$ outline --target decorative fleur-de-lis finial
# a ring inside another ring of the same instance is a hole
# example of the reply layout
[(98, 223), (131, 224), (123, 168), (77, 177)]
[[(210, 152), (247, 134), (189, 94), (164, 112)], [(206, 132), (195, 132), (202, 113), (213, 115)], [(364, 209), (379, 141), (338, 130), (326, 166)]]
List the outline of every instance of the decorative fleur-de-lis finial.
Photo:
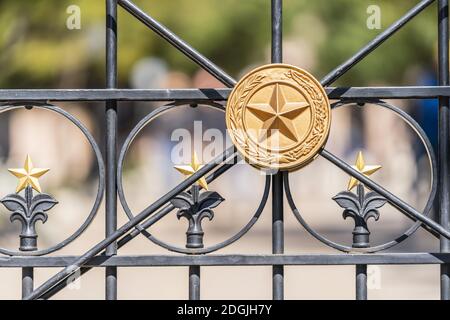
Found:
[[(202, 220), (205, 218), (212, 220), (214, 216), (213, 208), (217, 207), (224, 199), (216, 192), (209, 191), (200, 192), (200, 187), (208, 191), (208, 187), (205, 177), (201, 177), (196, 183), (192, 185), (189, 192), (183, 192), (174, 197), (171, 201), (172, 205), (178, 209), (177, 216), (180, 220), (182, 216), (187, 219), (189, 223), (188, 229), (186, 233), (187, 237), (186, 248), (198, 249), (204, 247), (203, 240), (204, 233), (202, 227)], [(199, 161), (195, 151), (192, 156), (191, 163), (190, 165), (179, 165), (173, 167), (183, 174), (184, 174), (187, 178), (199, 170), (204, 166)]]
[[(364, 248), (370, 246), (369, 238), (370, 232), (368, 229), (367, 222), (370, 218), (379, 219), (379, 209), (386, 203), (386, 199), (375, 192), (371, 191), (365, 194), (364, 185), (353, 177), (351, 177), (348, 186), (348, 191), (342, 191), (332, 198), (340, 207), (344, 209), (343, 214), (344, 219), (350, 217), (354, 219), (355, 225), (353, 232), (353, 242), (352, 246), (356, 248)], [(363, 174), (367, 177), (379, 170), (382, 167), (378, 165), (366, 165), (361, 151), (359, 151), (355, 165), (352, 167)], [(357, 188), (356, 194), (350, 191), (356, 186)]]
[[(15, 221), (19, 221), (22, 226), (20, 237), (20, 245), (19, 250), (24, 251), (32, 251), (37, 250), (37, 235), (35, 227), (37, 221), (46, 222), (48, 217), (46, 212), (58, 203), (53, 197), (42, 192), (38, 179), (40, 177), (50, 170), (48, 169), (38, 168), (34, 168), (31, 158), (28, 154), (25, 161), (24, 168), (10, 169), (7, 170), (19, 179), (18, 184), (16, 189), (16, 193), (7, 195), (0, 201), (8, 210), (12, 212), (10, 218), (11, 222)], [(22, 190), (26, 190), (24, 196), (19, 194)], [(33, 196), (33, 189), (37, 191), (37, 195)]]

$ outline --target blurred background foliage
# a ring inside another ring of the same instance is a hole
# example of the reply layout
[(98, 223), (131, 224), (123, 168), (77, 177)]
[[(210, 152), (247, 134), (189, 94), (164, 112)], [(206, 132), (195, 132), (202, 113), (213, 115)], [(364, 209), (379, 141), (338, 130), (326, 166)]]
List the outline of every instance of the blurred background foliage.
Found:
[[(0, 88), (104, 88), (104, 15), (105, 5), (103, 0), (42, 0), (36, 1), (0, 0)], [(239, 77), (241, 71), (250, 65), (262, 64), (269, 61), (270, 31), (270, 1), (262, 0), (135, 0), (135, 3), (233, 76)], [(354, 0), (332, 1), (284, 0), (284, 27), (285, 41), (291, 42), (294, 49), (285, 60), (307, 68), (320, 78), (359, 49), (418, 2), (407, 0)], [(419, 68), (432, 69), (436, 43), (436, 9), (434, 5), (410, 22), (407, 26), (336, 84), (359, 86), (374, 84), (413, 84), (407, 74)], [(119, 77), (120, 87), (130, 87), (130, 73), (135, 63), (146, 56), (158, 57), (164, 60), (169, 69), (192, 75), (198, 70), (197, 66), (119, 7)], [(370, 30), (366, 27), (367, 7), (373, 4), (380, 5), (382, 30)], [(66, 29), (67, 7), (75, 4), (81, 8), (81, 30), (70, 30)]]

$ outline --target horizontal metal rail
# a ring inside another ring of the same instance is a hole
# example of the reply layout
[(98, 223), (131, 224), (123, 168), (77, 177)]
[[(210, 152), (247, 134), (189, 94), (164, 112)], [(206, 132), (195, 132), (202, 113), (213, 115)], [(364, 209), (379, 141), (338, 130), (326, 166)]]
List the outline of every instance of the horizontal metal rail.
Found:
[[(96, 256), (89, 260), (84, 266), (89, 268), (115, 266), (120, 267), (155, 267), (178, 266), (189, 266), (193, 265), (204, 266), (259, 266), (282, 265), (353, 265), (360, 264), (383, 265), (416, 265), (439, 264), (450, 263), (450, 253), (378, 253), (376, 254), (316, 254), (284, 255), (270, 254), (250, 255), (236, 254), (214, 255), (129, 255), (105, 256)], [(0, 267), (10, 268), (23, 267), (66, 267), (71, 265), (79, 256), (64, 256), (20, 257), (10, 257), (0, 258)]]
[[(22, 89), (0, 89), (0, 101), (6, 102), (21, 101), (103, 101), (107, 100), (128, 101), (172, 101), (176, 100), (180, 101), (226, 101), (232, 89), (224, 88), (212, 88), (196, 89), (191, 89)], [(334, 100), (343, 99), (427, 99), (442, 97), (450, 97), (450, 86), (406, 86), (402, 87), (329, 87), (325, 88), (329, 98)]]

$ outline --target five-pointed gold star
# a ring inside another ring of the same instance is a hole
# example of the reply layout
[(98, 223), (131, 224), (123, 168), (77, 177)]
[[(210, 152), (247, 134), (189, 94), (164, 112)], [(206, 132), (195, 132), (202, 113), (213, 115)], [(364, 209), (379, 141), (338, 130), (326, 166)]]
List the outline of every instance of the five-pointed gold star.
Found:
[[(354, 169), (360, 172), (365, 176), (368, 177), (372, 174), (379, 170), (379, 169), (383, 167), (379, 165), (365, 165), (365, 162), (361, 151), (359, 151), (357, 157), (355, 165), (352, 166)], [(360, 183), (358, 180), (353, 177), (351, 177), (348, 186), (348, 191), (351, 191), (354, 187)]]
[[(191, 163), (190, 165), (181, 165), (175, 166), (173, 167), (181, 173), (188, 177), (190, 176), (202, 168), (203, 166), (198, 159), (195, 150), (192, 156)], [(206, 190), (208, 190), (208, 186), (205, 177), (201, 177), (197, 182), (200, 186)]]
[(51, 169), (45, 168), (34, 168), (32, 161), (28, 154), (25, 161), (24, 168), (9, 169), (7, 170), (19, 179), (18, 184), (16, 189), (16, 193), (17, 193), (26, 188), (28, 185), (41, 194), (41, 190), (38, 178), (46, 173)]
[(273, 133), (277, 131), (284, 136), (296, 142), (298, 141), (297, 132), (293, 122), (296, 118), (310, 106), (308, 102), (305, 101), (301, 102), (289, 102), (286, 98), (282, 88), (277, 82), (274, 86), (270, 99), (267, 103), (253, 103), (246, 105), (250, 112), (254, 114), (257, 118), (263, 122), (260, 138), (259, 139), (261, 143), (264, 139), (269, 139)]

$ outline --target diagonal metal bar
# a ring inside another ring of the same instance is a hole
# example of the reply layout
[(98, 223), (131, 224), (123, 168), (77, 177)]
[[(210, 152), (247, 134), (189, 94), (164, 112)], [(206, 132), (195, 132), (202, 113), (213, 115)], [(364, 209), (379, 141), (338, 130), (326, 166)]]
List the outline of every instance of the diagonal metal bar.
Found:
[(353, 168), (344, 161), (340, 159), (331, 153), (324, 149), (319, 153), (326, 159), (334, 164), (341, 169), (384, 197), (385, 197), (390, 204), (395, 207), (403, 213), (411, 216), (417, 220), (421, 222), (435, 231), (444, 237), (450, 240), (450, 232), (442, 226), (434, 221), (428, 217), (422, 214), (405, 202), (369, 178), (368, 178)]
[[(119, 249), (124, 246), (133, 239), (141, 233), (141, 230), (145, 230), (147, 229), (171, 212), (174, 208), (173, 204), (168, 204), (168, 205), (156, 213), (152, 215), (144, 222), (136, 228), (129, 233), (122, 237), (117, 243), (117, 248)], [(239, 156), (236, 154), (231, 163), (225, 163), (221, 165), (218, 169), (211, 173), (205, 178), (208, 184), (212, 182), (234, 166), (239, 160)], [(42, 299), (48, 299), (55, 295), (67, 286), (69, 282), (62, 281), (41, 296)], [(75, 274), (71, 276), (71, 282), (77, 279), (86, 273), (90, 271), (93, 267), (82, 267), (80, 272)], [(104, 252), (99, 255), (103, 255), (106, 253)]]
[[(168, 214), (175, 208), (170, 204), (165, 207), (156, 213), (152, 215), (143, 223), (139, 226), (144, 230), (145, 230), (160, 220)], [(62, 290), (69, 284), (69, 281), (61, 281), (40, 296), (41, 299), (49, 299)], [(117, 242), (117, 248), (119, 249), (129, 242), (141, 233), (140, 229), (135, 229), (126, 235)], [(92, 267), (82, 267), (80, 271), (74, 274), (70, 277), (70, 282), (74, 281), (88, 272), (94, 268)], [(102, 252), (99, 256), (106, 256), (105, 253), (107, 252)]]
[[(421, 224), (420, 227), (424, 229), (429, 233), (435, 237), (437, 239), (439, 239), (441, 237), (440, 234), (433, 229), (432, 229), (428, 226), (424, 224)], [(416, 222), (417, 222), (417, 219), (404, 212), (405, 216), (411, 220), (411, 221)]]
[(209, 163), (193, 174), (148, 207), (108, 237), (104, 239), (74, 261), (72, 265), (65, 268), (49, 279), (36, 289), (24, 299), (27, 300), (38, 299), (49, 290), (60, 282), (65, 280), (73, 274), (81, 267), (93, 257), (103, 251), (106, 247), (126, 234), (129, 230), (133, 228), (143, 221), (153, 213), (162, 207), (175, 196), (187, 188), (203, 176), (210, 172), (221, 163), (231, 157), (236, 155), (235, 146), (229, 148), (224, 152)]
[(229, 87), (233, 87), (237, 82), (228, 74), (186, 43), (166, 27), (157, 21), (138, 7), (132, 2), (128, 0), (119, 0), (118, 4), (128, 12), (167, 41), (188, 57), (207, 71), (217, 79)]
[(423, 0), (414, 7), (409, 11), (402, 17), (394, 23), (389, 26), (386, 30), (381, 33), (365, 46), (350, 58), (346, 61), (340, 65), (328, 74), (321, 80), (322, 86), (328, 86), (339, 78), (374, 50), (388, 39), (399, 30), (407, 23), (435, 1), (436, 0)]

